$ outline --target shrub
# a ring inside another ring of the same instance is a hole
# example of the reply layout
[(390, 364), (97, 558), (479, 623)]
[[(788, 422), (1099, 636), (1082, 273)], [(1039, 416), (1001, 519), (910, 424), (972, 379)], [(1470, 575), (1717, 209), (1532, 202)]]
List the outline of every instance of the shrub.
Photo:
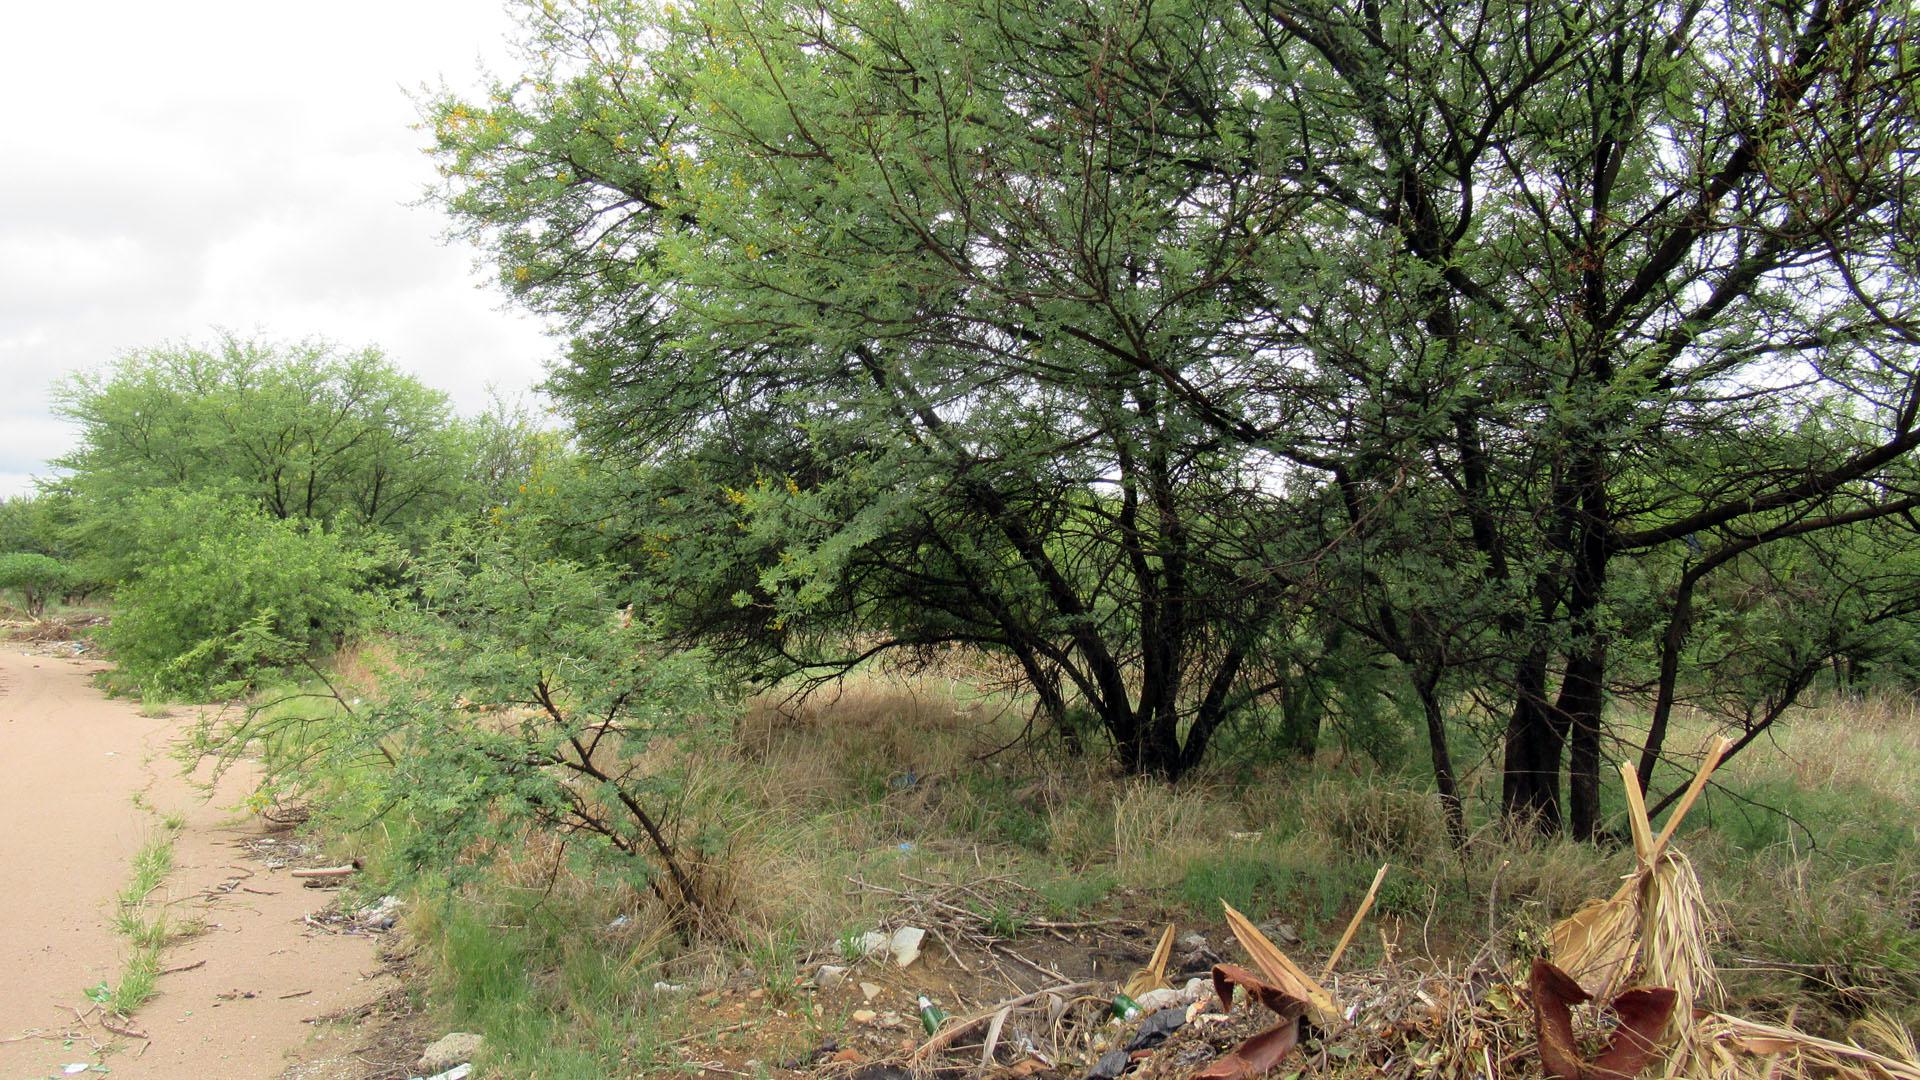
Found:
[(66, 589), (73, 576), (63, 562), (38, 553), (19, 552), (0, 555), (0, 590), (11, 589), (20, 592), (27, 613), (36, 619), (43, 613), (48, 600)]
[(144, 690), (198, 696), (229, 694), (255, 680), (262, 671), (281, 668), (335, 645), (376, 607), (370, 582), (382, 558), (363, 544), (309, 522), (275, 519), (249, 503), (202, 493), (170, 493), (142, 501), (135, 533), (139, 569), (117, 592), (118, 610), (105, 639), (125, 675)]
[(399, 662), (379, 676), (379, 694), (364, 703), (335, 692), (337, 708), (315, 721), (261, 707), (234, 729), (211, 732), (203, 748), (231, 759), (257, 740), (300, 743), (298, 754), (269, 753), (270, 782), (287, 787), (351, 784), (350, 802), (371, 807), (405, 834), (398, 870), (463, 879), (494, 854), (523, 850), (531, 837), (562, 836), (570, 865), (600, 882), (654, 895), (693, 929), (723, 928), (706, 918), (725, 905), (728, 882), (702, 872), (702, 839), (678, 837), (676, 809), (688, 799), (688, 766), (703, 745), (696, 736), (718, 712), (720, 686), (701, 655), (660, 648), (644, 622), (621, 612), (611, 596), (617, 581), (611, 571), (554, 557), (550, 549), (504, 529), (457, 528), (411, 563), (420, 603), (391, 610), (387, 623)]

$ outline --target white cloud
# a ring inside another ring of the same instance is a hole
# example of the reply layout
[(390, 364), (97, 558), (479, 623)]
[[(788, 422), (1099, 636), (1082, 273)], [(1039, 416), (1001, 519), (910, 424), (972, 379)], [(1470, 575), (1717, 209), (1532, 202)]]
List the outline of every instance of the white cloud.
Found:
[(483, 406), (489, 385), (514, 394), (534, 384), (558, 348), (531, 319), (505, 312), (500, 298), (473, 269), (474, 251), (442, 245), (443, 217), (417, 202), (434, 178), (408, 90), (429, 84), (476, 85), (481, 61), (503, 71), (511, 19), (495, 4), (434, 0), (287, 5), (234, 0), (167, 5), (115, 0), (98, 5), (19, 5), (0, 40), (0, 69), (19, 99), (35, 103), (9, 114), (8, 152), (0, 156), (0, 496), (21, 490), (71, 443), (72, 433), (49, 414), (48, 388), (61, 377), (148, 344), (208, 338), (218, 328), (288, 339), (323, 336), (350, 346), (378, 344), (400, 365), (470, 410)]

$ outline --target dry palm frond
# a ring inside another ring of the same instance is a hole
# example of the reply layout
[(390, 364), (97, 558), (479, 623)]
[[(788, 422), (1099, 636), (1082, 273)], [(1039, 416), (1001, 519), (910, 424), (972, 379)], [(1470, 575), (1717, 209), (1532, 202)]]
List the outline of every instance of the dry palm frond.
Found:
[[(1685, 1075), (1696, 1080), (1827, 1080), (1920, 1080), (1920, 1060), (1903, 1051), (1899, 1057), (1874, 1052), (1858, 1045), (1817, 1038), (1787, 1027), (1764, 1024), (1715, 1012), (1699, 1022), (1694, 1032), (1699, 1047)], [(1912, 1050), (1911, 1036), (1902, 1031), (1894, 1043), (1904, 1042), (1906, 1051)], [(1875, 1030), (1884, 1040), (1889, 1032)]]
[(1164, 930), (1146, 967), (1138, 970), (1129, 978), (1124, 987), (1124, 992), (1130, 997), (1136, 997), (1165, 985), (1165, 971), (1170, 958), (1175, 928), (1171, 923)]
[(1638, 951), (1641, 916), (1640, 904), (1636, 896), (1616, 894), (1613, 898), (1589, 904), (1552, 927), (1549, 937), (1549, 953), (1553, 963), (1574, 978), (1582, 989), (1597, 1000), (1610, 1000), (1612, 989), (1624, 985), (1634, 966)]
[(1659, 864), (1647, 880), (1642, 908), (1640, 970), (1645, 982), (1674, 989), (1677, 1003), (1669, 1023), (1668, 1035), (1676, 1044), (1667, 1061), (1667, 1076), (1682, 1075), (1701, 1054), (1702, 1040), (1693, 1021), (1697, 1007), (1720, 1005), (1722, 990), (1710, 953), (1710, 931), (1705, 900), (1694, 868), (1685, 855), (1671, 850), (1661, 853)]
[(1332, 977), (1334, 971), (1357, 930), (1374, 903), (1380, 888), (1387, 874), (1390, 864), (1383, 864), (1378, 870), (1362, 901), (1349, 921), (1342, 935), (1323, 968), (1320, 979), (1323, 983)]
[(1642, 976), (1649, 982), (1676, 990), (1681, 1016), (1690, 1015), (1694, 1007), (1717, 1007), (1723, 995), (1710, 953), (1711, 940), (1703, 891), (1690, 859), (1678, 852), (1667, 851), (1647, 881), (1640, 930), (1642, 945), (1640, 955)]
[(1653, 984), (1671, 986), (1681, 994), (1676, 1016), (1687, 1017), (1699, 996), (1717, 997), (1718, 984), (1708, 958), (1704, 901), (1690, 863), (1669, 848), (1671, 838), (1731, 744), (1720, 738), (1708, 747), (1701, 766), (1658, 837), (1653, 837), (1636, 773), (1626, 764), (1620, 765), (1636, 854), (1636, 867), (1609, 899), (1586, 906), (1554, 926), (1549, 936), (1550, 959), (1597, 999), (1607, 1000), (1637, 969)]
[(1266, 979), (1288, 994), (1308, 1002), (1308, 1015), (1316, 1025), (1328, 1030), (1335, 1029), (1344, 1023), (1339, 1005), (1330, 993), (1294, 963), (1241, 913), (1223, 900), (1222, 904), (1229, 927)]

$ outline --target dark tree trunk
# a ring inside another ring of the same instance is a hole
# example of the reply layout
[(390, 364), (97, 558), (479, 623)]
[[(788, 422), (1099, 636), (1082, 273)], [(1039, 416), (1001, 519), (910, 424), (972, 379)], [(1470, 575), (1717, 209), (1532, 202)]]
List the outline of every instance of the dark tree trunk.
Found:
[(1569, 660), (1557, 707), (1568, 733), (1569, 821), (1571, 835), (1578, 840), (1592, 841), (1598, 838), (1601, 765), (1601, 717), (1603, 702), (1604, 646), (1595, 642), (1578, 650)]
[(1560, 760), (1564, 737), (1546, 700), (1547, 657), (1543, 646), (1533, 646), (1522, 659), (1514, 676), (1514, 703), (1507, 727), (1503, 773), (1502, 812), (1511, 821), (1529, 821), (1542, 833), (1557, 834), (1563, 827), (1559, 794)]
[(1130, 775), (1152, 776), (1167, 780), (1177, 779), (1184, 770), (1185, 760), (1178, 737), (1176, 718), (1157, 715), (1134, 715), (1130, 713), (1123, 725), (1124, 737), (1110, 722), (1108, 728), (1114, 733), (1123, 769)]
[(1437, 695), (1438, 671), (1429, 669), (1416, 676), (1416, 686), (1424, 711), (1435, 782), (1445, 818), (1450, 841), (1456, 849), (1465, 846), (1466, 836), (1463, 806), (1460, 798), (1447, 740), (1446, 720)]
[(1675, 594), (1663, 639), (1655, 702), (1646, 739), (1643, 745), (1637, 768), (1637, 780), (1643, 793), (1650, 789), (1668, 730), (1676, 696), (1680, 657), (1690, 628), (1694, 587), (1698, 578), (1696, 572), (1690, 571), (1683, 575)]
[(1313, 698), (1303, 685), (1297, 684), (1288, 688), (1281, 702), (1281, 727), (1279, 737), (1281, 745), (1304, 760), (1311, 761), (1316, 754), (1321, 724), (1321, 712)]

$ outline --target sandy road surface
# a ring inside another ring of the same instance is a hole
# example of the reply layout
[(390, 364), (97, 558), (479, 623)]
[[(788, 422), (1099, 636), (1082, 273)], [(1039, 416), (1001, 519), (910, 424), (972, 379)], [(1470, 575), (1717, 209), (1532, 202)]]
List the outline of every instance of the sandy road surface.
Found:
[[(332, 893), (304, 889), (283, 870), (270, 870), (241, 845), (264, 834), (258, 823), (237, 821), (230, 808), (246, 790), (246, 777), (229, 776), (210, 802), (181, 777), (164, 749), (189, 718), (146, 718), (130, 703), (106, 699), (88, 680), (100, 664), (24, 653), (0, 641), (0, 905), (0, 1080), (60, 1076), (69, 1064), (103, 1065), (114, 1078), (256, 1079), (277, 1077), (298, 1063), (304, 1077), (350, 1076), (350, 1034), (306, 1021), (366, 1002), (393, 985), (378, 973), (373, 940), (315, 931), (303, 918), (328, 906)], [(175, 843), (175, 870), (148, 902), (166, 906), (172, 923), (202, 921), (206, 931), (166, 950), (163, 967), (198, 966), (161, 977), (158, 994), (133, 1019), (150, 1040), (117, 1037), (74, 1010), (88, 1008), (83, 988), (118, 979), (125, 943), (110, 929), (113, 899), (129, 878), (131, 859), (142, 843), (161, 832), (158, 811), (185, 817)]]

